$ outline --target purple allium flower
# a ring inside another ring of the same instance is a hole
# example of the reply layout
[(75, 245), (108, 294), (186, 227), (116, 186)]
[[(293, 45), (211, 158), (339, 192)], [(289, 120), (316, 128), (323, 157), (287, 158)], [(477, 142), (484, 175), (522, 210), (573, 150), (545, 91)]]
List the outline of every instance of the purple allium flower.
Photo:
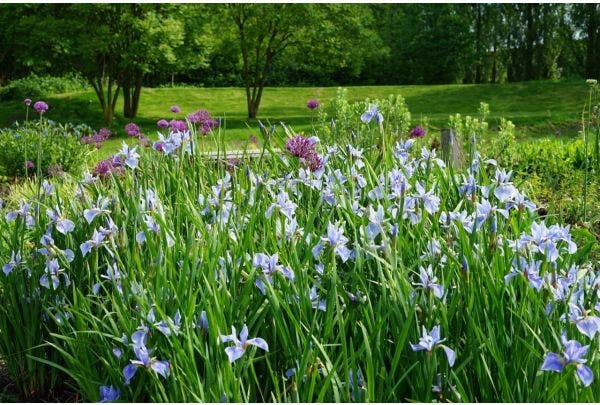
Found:
[(308, 108), (311, 110), (313, 110), (319, 107), (319, 105), (320, 105), (318, 101), (314, 99), (310, 99), (312, 100), (308, 100), (306, 106), (307, 104), (307, 108)]
[(162, 120), (157, 121), (157, 127), (161, 129), (169, 127), (169, 122), (164, 119), (160, 119)]
[(215, 128), (219, 126), (219, 122), (220, 121), (209, 118), (209, 119), (203, 122), (201, 129), (201, 133), (205, 135), (211, 132), (213, 128)]
[(320, 170), (323, 166), (323, 158), (319, 155), (316, 153), (313, 154), (305, 158), (301, 159), (312, 172)]
[(315, 146), (319, 138), (313, 137), (308, 138), (301, 135), (294, 136), (286, 141), (286, 149), (293, 155), (300, 158), (301, 161), (313, 171), (320, 169), (323, 165), (323, 160), (318, 154)]
[(577, 340), (566, 340), (566, 336), (562, 335), (561, 340), (565, 348), (562, 356), (552, 352), (547, 353), (541, 368), (542, 371), (552, 371), (562, 373), (565, 367), (572, 364), (576, 367), (576, 373), (581, 382), (587, 387), (593, 382), (593, 373), (591, 369), (583, 364), (588, 360), (583, 358), (588, 352), (589, 346), (582, 346)]
[(454, 366), (455, 360), (455, 352), (451, 349), (445, 345), (441, 344), (445, 339), (440, 339), (440, 326), (438, 325), (433, 327), (429, 334), (427, 332), (424, 326), (422, 328), (422, 336), (420, 339), (418, 344), (409, 343), (413, 351), (418, 351), (425, 350), (429, 352), (433, 351), (435, 348), (440, 347), (443, 349), (446, 354), (450, 368)]
[(412, 128), (409, 134), (409, 137), (412, 138), (421, 138), (425, 136), (426, 135), (426, 131), (423, 127), (419, 126), (415, 126), (417, 127)]
[(248, 329), (246, 325), (244, 325), (241, 331), (238, 339), (235, 327), (232, 326), (232, 335), (221, 335), (220, 338), (222, 343), (233, 342), (234, 346), (227, 347), (225, 351), (229, 359), (230, 363), (232, 363), (243, 356), (247, 348), (252, 345), (260, 348), (267, 352), (269, 351), (267, 342), (263, 339), (258, 337), (250, 339), (248, 339)]
[(120, 397), (120, 391), (116, 388), (112, 386), (100, 386), (99, 389), (100, 398), (100, 402), (103, 403), (115, 401), (119, 399)]
[(98, 163), (95, 167), (93, 171), (93, 175), (98, 176), (101, 178), (104, 178), (111, 174), (120, 175), (124, 173), (124, 169), (122, 166), (122, 159), (118, 158), (110, 157), (103, 160)]
[(83, 144), (94, 144), (97, 149), (98, 149), (103, 145), (101, 144), (113, 134), (108, 128), (101, 128), (98, 132), (91, 135), (85, 136), (81, 138), (80, 143)]
[(43, 101), (38, 101), (34, 104), (34, 108), (38, 113), (42, 114), (47, 111), (49, 107), (47, 103)]
[(28, 169), (33, 169), (35, 166), (34, 162), (30, 160), (27, 160), (25, 163), (25, 167)]
[(25, 98), (24, 103), (28, 108), (32, 103), (32, 100), (29, 98)]
[(128, 123), (124, 128), (126, 134), (132, 137), (139, 137), (140, 135), (140, 130), (139, 126), (134, 123)]
[(108, 139), (112, 134), (112, 132), (107, 128), (100, 128), (102, 129), (98, 130), (97, 135), (103, 139)]
[(296, 136), (287, 140), (285, 146), (288, 151), (293, 155), (297, 157), (304, 158), (316, 152), (315, 146), (316, 142), (312, 138), (308, 138), (301, 135)]
[(169, 124), (172, 132), (183, 132), (187, 130), (188, 129), (187, 124), (185, 121), (179, 120), (171, 120)]
[(202, 124), (206, 121), (212, 118), (208, 110), (204, 109), (200, 109), (195, 112), (187, 115), (187, 119), (191, 122), (198, 124)]
[(175, 105), (174, 105), (170, 107), (170, 111), (174, 113), (179, 113), (181, 110), (179, 106)]

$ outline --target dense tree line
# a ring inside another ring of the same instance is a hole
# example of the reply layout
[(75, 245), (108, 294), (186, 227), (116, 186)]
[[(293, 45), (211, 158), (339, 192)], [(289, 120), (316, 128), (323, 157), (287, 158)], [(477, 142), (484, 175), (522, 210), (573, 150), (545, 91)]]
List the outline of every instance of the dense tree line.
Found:
[(115, 101), (121, 94), (125, 101), (123, 115), (135, 117), (142, 85), (164, 85), (177, 82), (210, 86), (246, 86), (249, 117), (256, 116), (263, 88), (270, 85), (339, 85), (368, 84), (491, 83), (569, 77), (599, 78), (600, 74), (600, 4), (478, 4), (259, 4), (0, 4), (0, 85), (31, 73), (57, 75), (76, 72), (86, 79), (95, 90), (108, 123), (113, 117)]

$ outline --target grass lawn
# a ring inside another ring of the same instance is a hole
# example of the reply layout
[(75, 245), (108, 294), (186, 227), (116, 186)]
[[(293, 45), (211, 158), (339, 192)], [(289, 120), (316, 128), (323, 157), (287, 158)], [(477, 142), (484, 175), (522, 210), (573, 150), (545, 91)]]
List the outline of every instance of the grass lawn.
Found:
[[(400, 94), (405, 97), (415, 123), (427, 117), (432, 128), (444, 127), (450, 114), (475, 115), (481, 101), (489, 103), (491, 112), (489, 120), (492, 128), (504, 117), (513, 121), (517, 126), (520, 139), (524, 139), (555, 136), (555, 130), (560, 130), (563, 137), (577, 135), (581, 113), (587, 92), (587, 87), (583, 81), (534, 81), (530, 82), (489, 85), (422, 85), (400, 86), (364, 86), (348, 87), (348, 97), (353, 101), (367, 98), (384, 98), (391, 94)], [(232, 147), (244, 147), (252, 134), (258, 134), (257, 121), (247, 119), (244, 88), (210, 88), (176, 87), (172, 88), (145, 88), (142, 93), (138, 117), (134, 120), (151, 138), (155, 131), (155, 122), (162, 118), (184, 118), (185, 114), (206, 107), (214, 116), (221, 117)], [(323, 105), (335, 97), (337, 87), (289, 87), (289, 88), (266, 88), (258, 117), (264, 122), (276, 123), (283, 121), (297, 131), (309, 131), (313, 112), (307, 109), (306, 101), (314, 97)], [(103, 127), (101, 110), (93, 90), (55, 95), (46, 98), (51, 107), (46, 117), (61, 122), (85, 123), (95, 128)], [(116, 150), (125, 138), (123, 127), (129, 120), (122, 118), (122, 102), (117, 103), (117, 116), (111, 128), (118, 135), (107, 142), (97, 156), (103, 156)], [(20, 102), (0, 102), (0, 127), (9, 125), (16, 120), (24, 120), (25, 110)], [(168, 108), (175, 103), (181, 107), (182, 113), (173, 115)]]

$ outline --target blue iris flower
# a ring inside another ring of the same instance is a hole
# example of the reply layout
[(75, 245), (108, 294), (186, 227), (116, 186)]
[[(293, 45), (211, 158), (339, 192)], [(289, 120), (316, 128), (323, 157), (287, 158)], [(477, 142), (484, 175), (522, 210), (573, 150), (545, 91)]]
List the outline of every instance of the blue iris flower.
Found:
[(561, 338), (563, 344), (565, 348), (562, 356), (552, 352), (546, 354), (544, 361), (541, 367), (541, 371), (552, 371), (562, 373), (567, 366), (572, 365), (576, 366), (576, 374), (585, 387), (589, 386), (593, 381), (593, 373), (591, 369), (584, 364), (588, 360), (583, 358), (588, 352), (589, 346), (582, 346), (577, 340), (566, 340), (564, 334)]
[(377, 104), (370, 104), (367, 111), (361, 115), (361, 121), (365, 123), (369, 123), (371, 120), (375, 118), (378, 124), (379, 124), (383, 123), (384, 119), (378, 108)]
[(433, 351), (435, 348), (440, 347), (443, 349), (446, 354), (450, 368), (454, 366), (455, 360), (455, 352), (451, 349), (445, 345), (441, 344), (446, 339), (440, 339), (440, 326), (438, 325), (433, 327), (431, 331), (428, 334), (424, 326), (422, 328), (422, 336), (417, 344), (410, 343), (411, 347), (413, 351), (420, 351), (425, 350), (429, 352)]

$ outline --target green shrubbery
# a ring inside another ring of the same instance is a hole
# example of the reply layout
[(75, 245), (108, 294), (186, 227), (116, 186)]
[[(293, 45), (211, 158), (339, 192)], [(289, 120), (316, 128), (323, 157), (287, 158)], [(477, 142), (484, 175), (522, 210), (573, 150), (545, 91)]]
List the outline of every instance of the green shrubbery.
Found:
[(0, 171), (3, 175), (20, 177), (35, 172), (43, 175), (47, 175), (57, 171), (62, 171), (74, 173), (79, 173), (85, 161), (86, 147), (79, 142), (81, 137), (92, 133), (91, 128), (86, 125), (58, 124), (50, 120), (41, 120), (18, 124), (10, 128), (0, 129)]
[(63, 93), (83, 90), (88, 87), (86, 82), (79, 76), (72, 74), (66, 75), (62, 77), (42, 76), (32, 74), (24, 78), (12, 81), (6, 86), (0, 88), (0, 101), (17, 100), (22, 100), (26, 98), (38, 99), (53, 94)]

